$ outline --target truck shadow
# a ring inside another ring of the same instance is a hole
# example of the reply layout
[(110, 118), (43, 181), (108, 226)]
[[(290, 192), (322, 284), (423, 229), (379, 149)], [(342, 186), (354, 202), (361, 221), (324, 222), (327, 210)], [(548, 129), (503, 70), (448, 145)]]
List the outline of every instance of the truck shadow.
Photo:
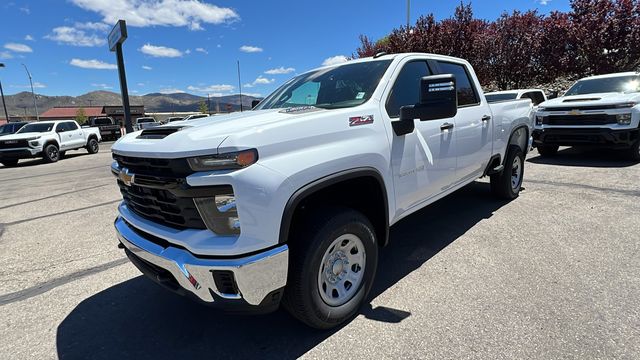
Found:
[(568, 147), (560, 150), (555, 156), (547, 157), (543, 157), (535, 153), (531, 154), (527, 161), (535, 164), (556, 165), (578, 167), (613, 168), (617, 168), (633, 166), (636, 162), (626, 159), (624, 152), (610, 149), (603, 149), (583, 147)]
[[(325, 331), (313, 330), (298, 322), (282, 310), (267, 315), (247, 316), (222, 313), (171, 293), (140, 276), (111, 287), (83, 301), (62, 321), (57, 330), (57, 351), (60, 359), (106, 359), (119, 358), (188, 359), (211, 358), (296, 358), (304, 354), (339, 330)], [(374, 298), (418, 268), (480, 221), (489, 217), (505, 203), (491, 197), (487, 183), (476, 182), (403, 220), (392, 228), (390, 245), (382, 251), (376, 280), (369, 299)], [(366, 304), (360, 314), (370, 320), (397, 323), (412, 315), (408, 311)], [(450, 222), (445, 219), (456, 219)]]

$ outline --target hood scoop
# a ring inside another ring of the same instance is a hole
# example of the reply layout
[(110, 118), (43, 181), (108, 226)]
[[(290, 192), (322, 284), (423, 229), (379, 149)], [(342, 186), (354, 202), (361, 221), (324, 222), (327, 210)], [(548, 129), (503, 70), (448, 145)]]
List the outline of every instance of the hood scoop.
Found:
[(592, 101), (597, 101), (602, 99), (600, 98), (573, 98), (571, 99), (567, 99), (563, 101), (563, 103), (572, 102)]
[(181, 130), (187, 126), (169, 126), (167, 127), (156, 127), (143, 130), (141, 134), (136, 138), (140, 139), (163, 139), (169, 135)]

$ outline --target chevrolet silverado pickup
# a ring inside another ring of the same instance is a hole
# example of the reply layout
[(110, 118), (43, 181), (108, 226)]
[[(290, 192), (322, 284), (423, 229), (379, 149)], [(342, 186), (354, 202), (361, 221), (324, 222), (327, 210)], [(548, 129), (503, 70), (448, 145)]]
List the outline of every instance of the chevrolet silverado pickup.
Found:
[(81, 128), (74, 120), (56, 121), (32, 122), (22, 127), (19, 131), (12, 135), (3, 136), (0, 140), (0, 163), (7, 167), (16, 166), (20, 159), (41, 157), (47, 162), (56, 162), (64, 155), (66, 151), (84, 148), (91, 154), (97, 153), (99, 149), (100, 134), (98, 128)]
[(500, 198), (513, 199), (518, 196), (524, 176), (525, 153), (529, 147), (533, 105), (528, 99), (488, 104), (472, 67), (466, 60), (430, 54), (406, 53), (361, 59), (310, 71), (289, 80), (251, 110), (161, 126), (126, 135), (112, 146), (113, 160), (111, 168), (123, 197), (115, 223), (119, 246), (142, 273), (168, 289), (218, 307), (240, 311), (272, 311), (281, 304), (298, 319), (315, 328), (332, 328), (355, 316), (373, 284), (380, 250), (389, 242), (389, 228), (403, 218), (483, 176), (490, 176), (491, 191)]
[(590, 146), (605, 147), (624, 150), (630, 159), (640, 162), (640, 73), (628, 72), (587, 77), (578, 81), (561, 97), (544, 102), (538, 108), (535, 115), (535, 128), (533, 134), (534, 144), (541, 156), (551, 156), (556, 154), (560, 146)]

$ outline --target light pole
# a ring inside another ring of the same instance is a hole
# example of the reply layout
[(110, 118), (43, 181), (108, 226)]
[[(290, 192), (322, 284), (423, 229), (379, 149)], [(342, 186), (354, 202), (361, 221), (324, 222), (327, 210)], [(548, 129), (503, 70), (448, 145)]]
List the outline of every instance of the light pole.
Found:
[[(9, 118), (6, 106), (6, 104), (3, 91), (1, 81), (0, 83), (0, 94), (2, 99), (4, 110), (5, 115), (7, 123), (9, 122)], [(4, 63), (0, 63), (0, 67), (4, 68), (5, 66), (5, 64)]]
[(240, 112), (243, 112), (242, 95), (242, 88), (240, 74), (240, 67), (239, 60), (237, 61), (238, 79), (239, 88), (240, 104)]
[(410, 0), (407, 0), (407, 29), (409, 29), (410, 25)]
[(32, 77), (25, 64), (23, 62), (23, 66), (28, 75), (30, 83), (32, 95), (33, 97), (34, 105), (36, 116), (36, 120), (39, 121), (39, 117), (36, 98), (34, 91), (32, 80)]

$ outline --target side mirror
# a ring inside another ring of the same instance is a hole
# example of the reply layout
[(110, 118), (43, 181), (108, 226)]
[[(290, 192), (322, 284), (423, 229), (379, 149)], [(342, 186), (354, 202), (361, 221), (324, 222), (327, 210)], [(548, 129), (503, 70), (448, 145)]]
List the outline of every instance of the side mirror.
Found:
[(60, 128), (56, 130), (57, 133), (61, 133), (66, 131), (65, 130), (64, 128)]
[(414, 119), (418, 119), (424, 121), (449, 118), (454, 117), (457, 113), (457, 101), (456, 80), (454, 74), (443, 74), (423, 77), (420, 82), (420, 100), (418, 104), (402, 106), (400, 109), (400, 119), (391, 123), (395, 133), (399, 136), (413, 132), (415, 128)]
[(252, 109), (256, 107), (260, 102), (260, 100), (253, 100), (251, 104), (251, 107)]

